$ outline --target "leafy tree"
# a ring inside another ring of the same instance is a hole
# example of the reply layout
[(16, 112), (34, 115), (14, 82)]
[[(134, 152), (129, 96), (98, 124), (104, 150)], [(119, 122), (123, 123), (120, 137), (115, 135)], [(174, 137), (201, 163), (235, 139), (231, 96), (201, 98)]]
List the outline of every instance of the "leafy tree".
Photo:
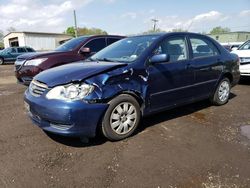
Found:
[(214, 28), (210, 31), (210, 34), (214, 34), (212, 35), (218, 34), (227, 33), (231, 31), (230, 28), (226, 27), (222, 28), (224, 27), (218, 26)]
[(64, 33), (69, 34), (67, 35), (75, 36), (75, 31), (74, 27), (68, 27)]
[[(104, 35), (108, 34), (107, 32), (101, 29), (97, 28), (90, 28), (84, 27), (82, 28), (77, 28), (77, 30), (78, 36), (89, 35), (99, 35), (104, 34)], [(64, 33), (74, 36), (75, 36), (75, 32), (74, 27), (68, 27)]]

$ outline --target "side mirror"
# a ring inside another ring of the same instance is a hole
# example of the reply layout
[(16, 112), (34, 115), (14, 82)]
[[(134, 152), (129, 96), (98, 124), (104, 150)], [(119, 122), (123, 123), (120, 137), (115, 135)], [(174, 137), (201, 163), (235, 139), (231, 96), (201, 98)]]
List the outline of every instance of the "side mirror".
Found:
[(156, 64), (165, 62), (169, 62), (170, 58), (171, 57), (167, 54), (157, 54), (159, 55), (155, 55), (150, 58), (149, 62), (152, 64)]
[(90, 54), (91, 52), (90, 48), (84, 47), (80, 49), (80, 53), (85, 54)]

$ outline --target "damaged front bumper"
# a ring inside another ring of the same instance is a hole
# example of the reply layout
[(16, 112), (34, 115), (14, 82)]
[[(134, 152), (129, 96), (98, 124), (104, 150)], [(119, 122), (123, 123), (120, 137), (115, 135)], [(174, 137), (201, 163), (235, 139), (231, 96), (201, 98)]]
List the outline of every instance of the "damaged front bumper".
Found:
[(27, 89), (24, 96), (25, 105), (28, 110), (28, 114), (32, 121), (42, 129), (46, 131), (65, 136), (76, 136), (94, 137), (96, 133), (96, 129), (101, 119), (105, 112), (108, 107), (108, 104), (89, 104), (83, 101), (69, 101), (53, 100), (49, 100), (42, 96), (40, 97), (36, 97), (30, 94)]

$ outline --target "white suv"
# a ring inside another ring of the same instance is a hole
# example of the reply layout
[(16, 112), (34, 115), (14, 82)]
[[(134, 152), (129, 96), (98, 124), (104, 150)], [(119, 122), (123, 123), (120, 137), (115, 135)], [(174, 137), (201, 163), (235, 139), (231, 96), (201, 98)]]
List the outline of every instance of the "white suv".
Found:
[(238, 55), (240, 59), (240, 70), (241, 76), (250, 76), (250, 40), (247, 41), (243, 44), (236, 50), (232, 51), (232, 53), (234, 53)]

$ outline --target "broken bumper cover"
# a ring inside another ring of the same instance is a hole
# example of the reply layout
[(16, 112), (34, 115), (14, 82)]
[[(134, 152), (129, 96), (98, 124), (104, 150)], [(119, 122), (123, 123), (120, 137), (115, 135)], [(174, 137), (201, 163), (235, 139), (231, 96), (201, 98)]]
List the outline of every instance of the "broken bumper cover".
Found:
[(65, 136), (79, 136), (94, 137), (96, 133), (96, 129), (100, 120), (104, 114), (109, 104), (89, 104), (85, 102), (81, 101), (75, 101), (71, 102), (56, 100), (49, 100), (42, 96), (40, 97), (35, 97), (26, 90), (24, 97), (24, 100), (28, 109), (29, 116), (33, 122), (37, 125), (42, 129), (49, 132)]

